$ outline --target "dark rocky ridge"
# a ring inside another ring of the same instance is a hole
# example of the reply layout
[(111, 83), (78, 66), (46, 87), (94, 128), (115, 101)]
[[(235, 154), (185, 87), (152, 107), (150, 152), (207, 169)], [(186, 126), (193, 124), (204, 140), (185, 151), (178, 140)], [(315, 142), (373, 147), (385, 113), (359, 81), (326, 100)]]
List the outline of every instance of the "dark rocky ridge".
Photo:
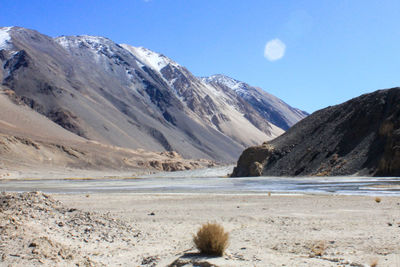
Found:
[(240, 157), (231, 177), (254, 176), (304, 176), (313, 175), (333, 176), (348, 175), (383, 176), (400, 176), (400, 88), (384, 89), (352, 99), (342, 104), (325, 108), (314, 113), (295, 125), (291, 129), (281, 136), (260, 146), (251, 147), (245, 150)]

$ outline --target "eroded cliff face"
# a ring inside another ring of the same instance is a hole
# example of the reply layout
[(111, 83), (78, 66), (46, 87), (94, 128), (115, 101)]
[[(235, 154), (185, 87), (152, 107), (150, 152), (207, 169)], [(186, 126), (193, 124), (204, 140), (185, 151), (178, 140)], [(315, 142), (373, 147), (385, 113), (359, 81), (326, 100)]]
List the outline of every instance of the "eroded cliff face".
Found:
[(233, 177), (248, 176), (326, 176), (355, 175), (378, 176), (400, 176), (400, 88), (384, 89), (352, 99), (342, 104), (319, 110), (295, 125), (283, 135), (262, 145), (246, 149), (241, 155), (232, 175)]

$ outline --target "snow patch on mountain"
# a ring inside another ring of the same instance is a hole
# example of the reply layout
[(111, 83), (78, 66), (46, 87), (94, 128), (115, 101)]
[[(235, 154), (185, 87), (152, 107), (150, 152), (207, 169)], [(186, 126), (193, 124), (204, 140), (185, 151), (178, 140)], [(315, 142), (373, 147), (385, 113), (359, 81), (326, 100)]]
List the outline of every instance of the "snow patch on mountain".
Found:
[(86, 46), (97, 49), (97, 50), (107, 46), (103, 45), (107, 42), (104, 41), (107, 41), (112, 42), (108, 39), (103, 37), (92, 36), (86, 35), (82, 35), (74, 37), (62, 36), (55, 39), (57, 42), (65, 48), (69, 48), (71, 46), (75, 47), (82, 46)]
[(248, 92), (248, 85), (243, 82), (234, 79), (225, 75), (220, 74), (216, 74), (208, 77), (199, 77), (201, 78), (199, 79), (208, 84), (215, 83), (226, 86), (226, 87), (230, 88), (240, 95), (242, 96), (247, 94)]
[(144, 64), (159, 72), (166, 66), (168, 65), (172, 65), (179, 68), (179, 64), (178, 64), (172, 60), (163, 55), (150, 50), (143, 47), (134, 47), (129, 45), (123, 44), (121, 44), (121, 46), (130, 52), (136, 57), (141, 60)]
[(205, 82), (208, 83), (215, 82), (226, 85), (227, 87), (232, 88), (238, 87), (242, 82), (236, 80), (225, 75), (221, 74), (218, 74), (207, 77), (201, 77), (200, 79)]
[(84, 35), (78, 36), (62, 36), (55, 39), (60, 45), (69, 50), (79, 48), (86, 48), (91, 50), (94, 56), (95, 61), (99, 63), (101, 62), (104, 56), (109, 58), (115, 55), (112, 46), (113, 42), (107, 38), (103, 37)]
[(59, 43), (59, 44), (65, 48), (69, 48), (70, 46), (70, 40), (66, 38), (68, 37), (65, 36), (61, 36), (63, 37), (59, 37), (54, 40)]
[(0, 49), (6, 49), (10, 47), (11, 43), (11, 37), (9, 33), (9, 32), (12, 27), (4, 27), (0, 28)]
[(76, 48), (88, 48), (99, 55), (104, 54), (108, 54), (112, 51), (110, 51), (110, 47), (107, 45), (107, 41), (111, 42), (110, 41), (109, 39), (101, 37), (97, 37), (93, 36), (84, 35), (82, 36), (74, 36), (72, 37), (64, 36), (56, 38), (55, 41), (59, 43), (62, 46), (67, 49)]

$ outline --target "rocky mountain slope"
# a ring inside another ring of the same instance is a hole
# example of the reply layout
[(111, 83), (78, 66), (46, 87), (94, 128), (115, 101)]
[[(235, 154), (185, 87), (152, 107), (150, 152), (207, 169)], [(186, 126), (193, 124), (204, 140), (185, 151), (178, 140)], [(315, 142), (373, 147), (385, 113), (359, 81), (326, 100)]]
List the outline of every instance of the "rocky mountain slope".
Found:
[[(176, 151), (186, 158), (206, 158), (223, 162), (232, 162), (245, 147), (272, 139), (282, 134), (283, 130), (272, 122), (280, 119), (268, 119), (267, 108), (263, 109), (263, 103), (256, 105), (230, 88), (203, 81), (195, 77), (185, 68), (167, 57), (144, 48), (138, 48), (127, 45), (119, 45), (106, 38), (89, 36), (76, 36), (52, 38), (32, 30), (16, 27), (0, 28), (0, 60), (3, 68), (0, 72), (1, 91), (18, 105), (25, 105), (47, 118), (46, 125), (50, 125), (49, 120), (73, 134), (73, 138), (83, 140), (93, 140), (102, 144), (133, 149), (141, 148), (153, 151)], [(293, 116), (290, 112), (294, 112), (285, 107), (270, 116), (275, 118), (280, 111), (285, 124), (279, 124), (284, 128), (294, 120), (301, 119), (304, 114)], [(32, 130), (21, 125), (12, 131), (22, 132), (26, 135), (36, 135)]]
[(208, 77), (202, 77), (201, 80), (207, 83), (222, 89), (232, 90), (240, 97), (252, 106), (263, 118), (286, 131), (297, 122), (309, 115), (307, 112), (291, 107), (280, 99), (268, 93), (260, 88), (251, 86), (247, 84), (224, 75), (219, 74)]
[(319, 110), (295, 125), (291, 129), (281, 136), (260, 146), (252, 147), (245, 150), (240, 157), (232, 176), (236, 177), (247, 176), (271, 176), (342, 175), (391, 176), (400, 176), (400, 88), (381, 90), (352, 99), (342, 104)]
[[(14, 94), (8, 90), (0, 90), (0, 179), (22, 178), (46, 178), (79, 176), (80, 177), (101, 177), (111, 175), (110, 169), (115, 176), (116, 172), (129, 176), (133, 173), (145, 173), (157, 171), (185, 170), (213, 166), (214, 162), (210, 160), (195, 160), (185, 159), (175, 152), (152, 152), (141, 149), (135, 149), (123, 148), (105, 144), (83, 138), (65, 129), (39, 113), (33, 112), (31, 108), (23, 104), (17, 105), (12, 101)], [(84, 172), (83, 170), (96, 170), (95, 172), (91, 171)]]

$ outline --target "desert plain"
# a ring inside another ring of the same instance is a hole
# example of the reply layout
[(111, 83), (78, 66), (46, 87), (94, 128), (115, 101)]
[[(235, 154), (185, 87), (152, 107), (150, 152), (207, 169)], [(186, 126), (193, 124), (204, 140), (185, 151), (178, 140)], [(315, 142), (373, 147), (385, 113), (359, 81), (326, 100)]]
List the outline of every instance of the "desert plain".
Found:
[[(400, 197), (383, 196), (378, 198), (373, 196), (284, 194), (206, 194), (199, 193), (183, 194), (134, 193), (48, 194), (32, 193), (1, 193), (0, 233), (0, 266), (400, 266)], [(191, 239), (201, 225), (207, 222), (216, 222), (222, 225), (230, 236), (229, 245), (223, 257), (210, 257), (199, 255)]]

